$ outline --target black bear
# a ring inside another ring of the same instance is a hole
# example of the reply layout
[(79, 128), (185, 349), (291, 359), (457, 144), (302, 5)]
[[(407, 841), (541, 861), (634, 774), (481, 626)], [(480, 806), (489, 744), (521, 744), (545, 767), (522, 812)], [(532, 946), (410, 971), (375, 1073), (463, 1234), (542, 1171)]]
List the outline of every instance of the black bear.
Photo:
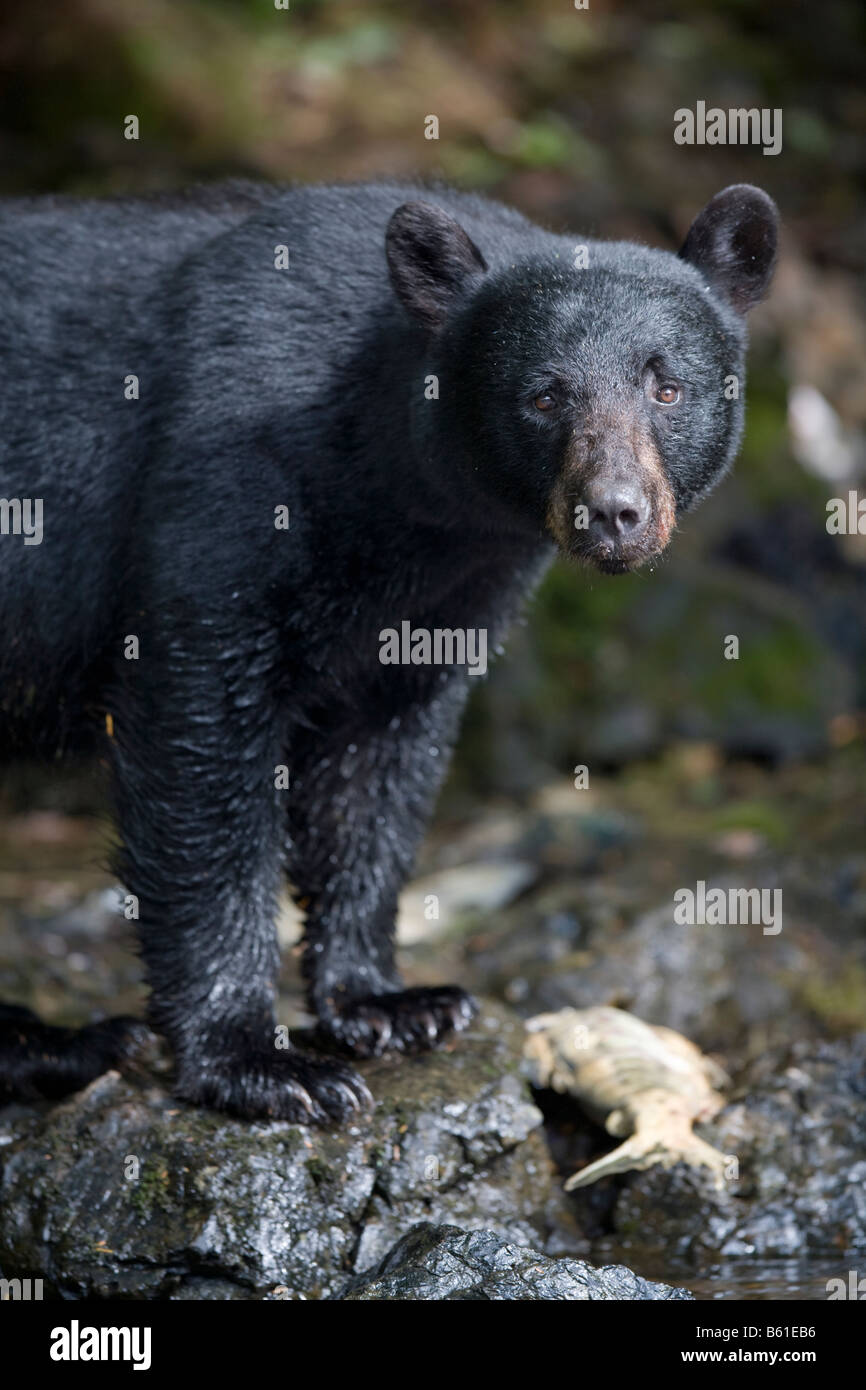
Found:
[[(343, 1118), (370, 1100), (365, 1084), (344, 1061), (276, 1047), (272, 1004), (279, 965), (274, 909), (283, 874), (307, 910), (303, 966), (311, 1006), (332, 1049), (357, 1056), (430, 1048), (472, 1019), (474, 1001), (458, 987), (405, 989), (394, 963), (395, 907), (448, 762), (472, 676), (456, 639), (469, 633), (494, 647), (556, 549), (615, 574), (646, 562), (666, 546), (678, 515), (704, 496), (730, 465), (741, 431), (745, 312), (765, 294), (775, 259), (777, 210), (764, 192), (742, 184), (722, 191), (697, 217), (678, 256), (634, 244), (588, 241), (541, 230), (516, 212), (469, 194), (379, 183), (287, 189), (234, 184), (175, 198), (106, 201), (12, 200), (0, 205), (0, 706), (2, 758), (94, 746), (111, 765), (118, 837), (116, 873), (138, 905), (153, 1024), (172, 1044), (180, 1098), (240, 1115), (318, 1122)], [(48, 1028), (26, 1009), (8, 1006), (0, 1016), (2, 1095), (61, 1095), (122, 1060), (137, 1044), (135, 1022), (114, 1018), (79, 1031)], [(412, 646), (385, 658), (383, 634), (408, 630)], [(431, 644), (444, 633), (455, 659)]]

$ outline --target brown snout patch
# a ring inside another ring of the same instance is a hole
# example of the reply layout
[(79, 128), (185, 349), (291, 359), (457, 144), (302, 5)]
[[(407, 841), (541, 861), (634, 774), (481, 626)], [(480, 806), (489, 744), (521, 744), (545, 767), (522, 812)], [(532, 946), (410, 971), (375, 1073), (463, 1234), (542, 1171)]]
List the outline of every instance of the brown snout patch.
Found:
[[(599, 558), (588, 531), (575, 525), (576, 508), (581, 505), (589, 483), (608, 478), (637, 484), (649, 503), (650, 517), (638, 536), (623, 538), (616, 546), (617, 568), (634, 569), (662, 551), (668, 544), (675, 525), (676, 502), (655, 442), (645, 422), (634, 416), (617, 415), (606, 419), (583, 431), (575, 431), (552, 492), (547, 512), (547, 526), (564, 554), (592, 561)], [(609, 554), (602, 568), (608, 568)]]

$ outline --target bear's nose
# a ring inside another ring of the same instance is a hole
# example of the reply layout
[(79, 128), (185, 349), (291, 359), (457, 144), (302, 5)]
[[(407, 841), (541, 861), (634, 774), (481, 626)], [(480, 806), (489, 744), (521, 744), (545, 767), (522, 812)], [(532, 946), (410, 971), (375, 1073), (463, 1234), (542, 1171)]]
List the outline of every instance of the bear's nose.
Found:
[(634, 539), (646, 527), (650, 514), (649, 501), (640, 487), (622, 484), (615, 486), (588, 486), (584, 499), (588, 512), (588, 527), (590, 534), (616, 541), (622, 539)]

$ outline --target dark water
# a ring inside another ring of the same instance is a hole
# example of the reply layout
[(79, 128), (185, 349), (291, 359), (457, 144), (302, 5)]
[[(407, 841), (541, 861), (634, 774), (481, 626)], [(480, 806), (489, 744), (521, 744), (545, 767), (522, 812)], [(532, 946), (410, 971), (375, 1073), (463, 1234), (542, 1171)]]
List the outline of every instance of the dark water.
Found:
[(593, 1240), (588, 1258), (592, 1264), (623, 1264), (644, 1278), (686, 1288), (700, 1301), (828, 1301), (828, 1281), (843, 1279), (849, 1298), (852, 1271), (855, 1282), (866, 1275), (866, 1256), (863, 1251), (844, 1251), (831, 1255), (818, 1255), (796, 1258), (767, 1259), (749, 1255), (720, 1259), (708, 1258), (704, 1265), (692, 1258), (630, 1248), (609, 1237)]
[[(748, 1259), (727, 1261), (714, 1265), (696, 1278), (693, 1272), (682, 1277), (681, 1282), (693, 1292), (698, 1299), (716, 1300), (771, 1301), (826, 1301), (828, 1280), (842, 1278), (848, 1283), (848, 1270), (857, 1269), (856, 1255), (847, 1257), (781, 1260), (764, 1265)], [(861, 1253), (860, 1266), (866, 1266)]]
[(847, 1286), (851, 1269), (866, 1273), (866, 1261), (862, 1255), (850, 1254), (824, 1258), (792, 1259), (763, 1262), (747, 1258), (720, 1261), (696, 1271), (693, 1265), (667, 1261), (656, 1264), (650, 1269), (632, 1256), (631, 1266), (641, 1275), (689, 1289), (698, 1300), (733, 1301), (826, 1301), (828, 1297), (827, 1282), (832, 1279), (844, 1279)]

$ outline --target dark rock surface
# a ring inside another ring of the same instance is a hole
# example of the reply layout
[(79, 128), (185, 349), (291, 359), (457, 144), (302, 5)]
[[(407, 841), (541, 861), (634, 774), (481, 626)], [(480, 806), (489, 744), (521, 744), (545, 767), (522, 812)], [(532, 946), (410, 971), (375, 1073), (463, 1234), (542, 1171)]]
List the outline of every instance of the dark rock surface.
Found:
[(438, 1226), (420, 1223), (397, 1243), (374, 1270), (352, 1281), (340, 1298), (353, 1301), (398, 1300), (441, 1301), (517, 1301), (682, 1300), (692, 1297), (686, 1290), (644, 1280), (622, 1266), (595, 1268), (579, 1260), (549, 1258), (532, 1249), (507, 1243), (489, 1229), (468, 1232), (449, 1225)]
[[(607, 1187), (614, 1200), (608, 1215), (617, 1252), (664, 1252), (667, 1259), (680, 1256), (703, 1262), (708, 1255), (725, 1258), (751, 1256), (766, 1260), (837, 1255), (866, 1250), (866, 1033), (852, 1039), (833, 1043), (801, 1041), (783, 1053), (773, 1052), (753, 1063), (742, 1078), (737, 1096), (713, 1122), (700, 1127), (700, 1133), (724, 1152), (738, 1158), (739, 1177), (718, 1194), (700, 1173), (680, 1165), (668, 1172), (658, 1168), (628, 1175)], [(600, 1191), (578, 1201), (578, 1213), (589, 1213), (589, 1201), (599, 1201)]]
[[(651, 1023), (672, 1027), (720, 1058), (731, 1072), (767, 1052), (809, 1037), (856, 1032), (866, 1022), (866, 936), (863, 931), (866, 878), (866, 858), (857, 850), (832, 860), (814, 853), (806, 867), (791, 856), (765, 848), (748, 859), (727, 858), (721, 850), (661, 845), (653, 861), (650, 848), (639, 841), (608, 851), (609, 869), (606, 877), (587, 872), (583, 879), (553, 873), (516, 903), (468, 932), (461, 977), (509, 1000), (523, 1015), (612, 1003)], [(704, 879), (708, 889), (756, 888), (780, 894), (785, 906), (779, 934), (765, 934), (761, 926), (745, 923), (715, 927), (676, 923), (675, 890), (693, 887)]]
[[(157, 1053), (139, 1076), (109, 1077), (60, 1106), (21, 1106), (0, 1111), (0, 1274), (46, 1279), (46, 1295), (177, 1299), (338, 1298), (355, 1275), (374, 1270), (406, 1233), (422, 1221), (490, 1232), (513, 1246), (600, 1264), (622, 1263), (669, 1284), (688, 1283), (701, 1297), (826, 1297), (826, 1281), (855, 1267), (866, 1242), (866, 1041), (856, 1037), (866, 1018), (866, 865), (860, 828), (864, 762), (849, 745), (831, 763), (774, 772), (724, 763), (712, 748), (696, 745), (586, 792), (561, 779), (520, 809), (505, 804), (432, 838), (420, 878), (407, 891), (415, 929), (402, 937), (410, 984), (453, 979), (497, 1000), (453, 1051), (433, 1057), (364, 1067), (378, 1110), (341, 1135), (274, 1125), (248, 1126), (179, 1106), (170, 1098), (165, 1060)], [(512, 1014), (603, 1003), (681, 1030), (719, 1061), (734, 1079), (729, 1104), (700, 1134), (739, 1161), (739, 1176), (718, 1196), (696, 1170), (632, 1172), (564, 1197), (560, 1180), (614, 1144), (569, 1098), (538, 1093), (545, 1129), (518, 1072), (521, 1034)], [(114, 895), (91, 868), (91, 830), (76, 820), (42, 812), (9, 821), (7, 861), (0, 861), (9, 900), (0, 899), (0, 995), (28, 1004), (51, 1022), (77, 1024), (105, 1011), (142, 1012), (141, 967)], [(673, 917), (674, 891), (697, 882), (784, 890), (784, 926), (775, 937), (754, 926), (678, 926)], [(279, 1017), (294, 1030), (306, 1022), (296, 955), (286, 951)], [(441, 899), (441, 918), (430, 924), (418, 906), (430, 890)]]
[(351, 1274), (374, 1265), (404, 1232), (420, 1221), (454, 1221), (520, 1245), (544, 1246), (549, 1239), (575, 1250), (578, 1240), (554, 1179), (536, 1110), (519, 1073), (520, 1024), (500, 1008), (490, 1007), (456, 1049), (420, 1059), (371, 1064), (364, 1072), (378, 1103), (375, 1112), (345, 1131), (308, 1131), (286, 1124), (245, 1124), (173, 1102), (159, 1073), (161, 1058), (136, 1077), (109, 1073), (60, 1105), (12, 1106), (0, 1113), (0, 1263), (4, 1275), (43, 1277), (47, 1290), (67, 1297), (202, 1298), (259, 1297), (278, 1284), (296, 1298), (333, 1296)]

